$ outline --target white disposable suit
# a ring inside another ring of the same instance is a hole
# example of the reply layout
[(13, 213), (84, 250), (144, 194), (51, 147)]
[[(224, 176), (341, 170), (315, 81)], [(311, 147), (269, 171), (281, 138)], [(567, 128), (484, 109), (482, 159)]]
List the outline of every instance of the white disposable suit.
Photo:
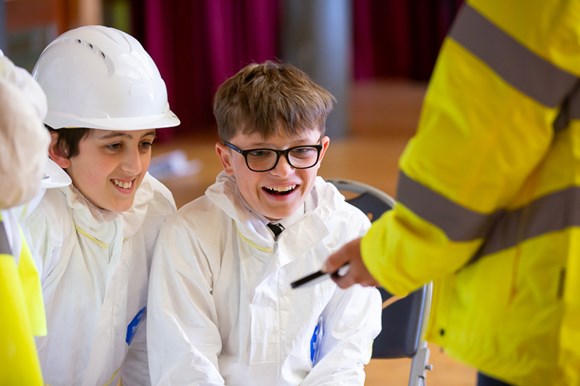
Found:
[(41, 277), (47, 317), (48, 335), (37, 340), (38, 350), (45, 382), (51, 385), (116, 385), (120, 375), (123, 379), (123, 385), (149, 385), (145, 337), (145, 311), (150, 260), (159, 229), (164, 218), (175, 211), (175, 203), (169, 190), (150, 175), (146, 175), (136, 194), (134, 204), (130, 210), (119, 214), (99, 209), (93, 205), (73, 186), (48, 189), (36, 208), (23, 221)]
[(354, 286), (347, 290), (339, 289), (330, 279), (310, 287), (291, 289), (291, 282), (320, 268), (328, 254), (350, 240), (364, 233), (370, 222), (363, 213), (346, 202), (334, 186), (318, 177), (302, 211), (281, 221), (285, 228), (276, 241), (267, 226), (267, 220), (249, 209), (237, 191), (234, 178), (222, 173), (203, 196), (183, 207), (165, 223), (160, 234), (153, 261), (149, 295), (148, 334), (149, 359), (152, 383), (158, 385), (294, 385), (364, 385), (364, 364), (369, 362), (373, 340), (381, 328), (381, 300), (377, 289)]

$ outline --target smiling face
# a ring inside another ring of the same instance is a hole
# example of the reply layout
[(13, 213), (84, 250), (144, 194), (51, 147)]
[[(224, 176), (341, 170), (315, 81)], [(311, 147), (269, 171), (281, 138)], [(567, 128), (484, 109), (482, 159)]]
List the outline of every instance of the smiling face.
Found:
[(329, 145), (330, 139), (326, 136), (320, 137), (320, 130), (304, 130), (299, 136), (290, 137), (280, 131), (274, 135), (264, 139), (258, 132), (250, 135), (239, 133), (228, 141), (242, 150), (261, 148), (267, 148), (281, 150), (296, 146), (321, 144), (322, 148), (317, 164), (308, 169), (296, 169), (289, 165), (285, 156), (280, 156), (278, 163), (274, 169), (264, 172), (253, 172), (247, 166), (243, 155), (220, 143), (216, 144), (216, 151), (226, 173), (235, 176), (236, 182), (241, 195), (251, 208), (270, 220), (278, 220), (290, 216), (301, 207), (312, 188), (324, 155)]
[(131, 208), (136, 192), (142, 181), (149, 166), (151, 158), (151, 146), (155, 137), (155, 130), (123, 131), (98, 130), (94, 129), (79, 142), (79, 154), (69, 158), (59, 152), (54, 146), (56, 135), (53, 135), (53, 142), (50, 149), (50, 157), (69, 174), (75, 187), (92, 203), (100, 208), (115, 212), (122, 212)]

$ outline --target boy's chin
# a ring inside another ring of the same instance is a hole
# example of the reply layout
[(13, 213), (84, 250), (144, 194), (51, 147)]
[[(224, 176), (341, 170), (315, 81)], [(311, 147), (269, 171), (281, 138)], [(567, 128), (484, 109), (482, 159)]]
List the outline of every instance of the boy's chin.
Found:
[(264, 214), (264, 218), (265, 217), (270, 221), (277, 221), (291, 216), (299, 208), (292, 208), (292, 209), (276, 211), (271, 211), (268, 213)]
[(111, 212), (118, 213), (126, 212), (127, 211), (132, 208), (134, 200), (135, 199), (131, 199), (121, 202), (113, 202), (108, 205), (105, 209)]

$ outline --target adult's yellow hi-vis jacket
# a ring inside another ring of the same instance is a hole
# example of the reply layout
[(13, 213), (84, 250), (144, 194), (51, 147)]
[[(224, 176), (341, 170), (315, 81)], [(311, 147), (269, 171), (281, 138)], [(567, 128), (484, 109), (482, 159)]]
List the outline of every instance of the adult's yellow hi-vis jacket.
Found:
[(443, 45), (426, 95), (417, 133), (410, 142), (401, 159), (397, 196), (399, 204), (374, 224), (361, 242), (361, 254), (370, 273), (393, 294), (404, 294), (431, 280), (435, 283), (433, 310), (427, 339), (445, 348), (448, 353), (491, 376), (516, 385), (580, 385), (580, 1), (508, 0), (474, 0), (466, 3), (460, 11)]
[(7, 210), (0, 213), (0, 363), (0, 385), (17, 385), (30, 386), (43, 385), (41, 370), (33, 335), (46, 335), (46, 325), (40, 280), (33, 261), (16, 220)]

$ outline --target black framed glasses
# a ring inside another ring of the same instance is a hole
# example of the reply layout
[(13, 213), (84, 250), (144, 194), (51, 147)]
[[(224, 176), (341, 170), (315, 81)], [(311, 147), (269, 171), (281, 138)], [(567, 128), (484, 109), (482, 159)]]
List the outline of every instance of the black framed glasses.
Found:
[(316, 165), (319, 159), (322, 145), (305, 145), (292, 147), (284, 150), (261, 148), (243, 150), (228, 142), (224, 142), (224, 145), (244, 156), (247, 167), (252, 171), (257, 172), (266, 172), (275, 168), (278, 163), (280, 156), (284, 156), (290, 166), (296, 169), (307, 169)]

